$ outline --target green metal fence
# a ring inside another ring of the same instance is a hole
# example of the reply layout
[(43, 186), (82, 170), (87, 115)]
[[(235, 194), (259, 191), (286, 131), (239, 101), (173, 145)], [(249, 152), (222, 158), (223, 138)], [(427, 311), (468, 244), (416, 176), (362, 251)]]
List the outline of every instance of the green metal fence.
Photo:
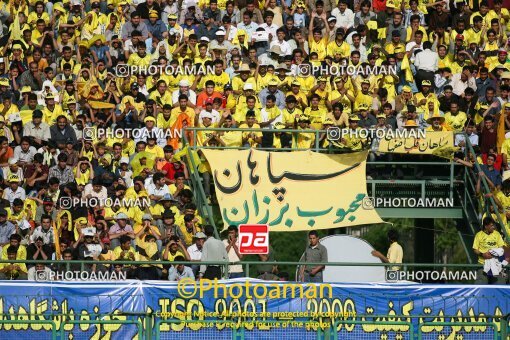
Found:
[(427, 322), (420, 325), (418, 331), (418, 340), (439, 339), (461, 339), (466, 340), (470, 339), (485, 340), (497, 340), (501, 335), (498, 329), (498, 325), (491, 322)]

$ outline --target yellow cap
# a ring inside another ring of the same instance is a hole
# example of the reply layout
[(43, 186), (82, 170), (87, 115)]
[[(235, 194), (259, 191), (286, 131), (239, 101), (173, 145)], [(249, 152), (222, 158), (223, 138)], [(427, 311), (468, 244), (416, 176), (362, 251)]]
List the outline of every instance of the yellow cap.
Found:
[(410, 86), (406, 85), (402, 87), (402, 91), (405, 92), (410, 93), (412, 90)]
[(148, 122), (149, 121), (157, 122), (156, 121), (156, 119), (154, 117), (150, 116), (149, 116), (144, 119), (144, 123)]
[(21, 93), (28, 93), (32, 92), (32, 90), (30, 86), (23, 86), (21, 90)]
[(423, 80), (422, 82), (422, 86), (431, 86), (431, 82), (428, 80)]

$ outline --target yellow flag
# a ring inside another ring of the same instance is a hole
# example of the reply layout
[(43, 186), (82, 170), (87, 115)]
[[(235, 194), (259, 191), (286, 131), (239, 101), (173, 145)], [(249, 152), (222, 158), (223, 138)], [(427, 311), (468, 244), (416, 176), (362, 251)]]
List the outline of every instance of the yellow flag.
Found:
[(58, 230), (56, 224), (54, 220), (52, 224), (53, 229), (54, 239), (55, 249), (56, 255), (56, 259), (59, 260), (61, 259), (61, 253), (59, 235)]
[(497, 132), (497, 147), (498, 153), (501, 153), (501, 149), (502, 145), (505, 140), (505, 113), (504, 109), (503, 109), (500, 115), (498, 123)]
[(19, 14), (16, 14), (14, 17), (14, 21), (12, 25), (11, 35), (11, 39), (14, 41), (17, 40), (21, 40), (22, 39), (21, 24), (20, 26)]
[[(366, 190), (366, 167), (367, 151), (354, 153), (329, 155), (307, 151), (281, 152), (267, 152), (254, 149), (248, 150), (209, 150), (203, 149), (203, 153), (211, 165), (217, 196), (225, 226), (245, 224), (267, 224), (270, 231), (290, 231), (324, 229), (379, 223), (383, 222), (371, 204)], [(338, 188), (342, 188), (342, 194), (338, 195)]]

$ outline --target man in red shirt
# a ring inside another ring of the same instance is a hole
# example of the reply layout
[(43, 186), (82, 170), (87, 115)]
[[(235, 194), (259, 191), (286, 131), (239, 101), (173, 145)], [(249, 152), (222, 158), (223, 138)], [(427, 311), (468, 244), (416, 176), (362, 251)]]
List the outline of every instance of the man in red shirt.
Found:
[(222, 96), (221, 93), (214, 91), (215, 86), (214, 81), (210, 80), (207, 80), (205, 84), (205, 91), (204, 91), (198, 95), (197, 100), (197, 107), (200, 108), (205, 108), (205, 101), (210, 98), (214, 99), (215, 98), (220, 98), (221, 100)]

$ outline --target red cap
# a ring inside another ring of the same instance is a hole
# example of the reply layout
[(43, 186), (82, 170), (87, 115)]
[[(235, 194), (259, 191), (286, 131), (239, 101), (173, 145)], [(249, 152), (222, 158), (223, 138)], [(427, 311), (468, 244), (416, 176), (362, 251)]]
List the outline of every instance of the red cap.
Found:
[(212, 98), (208, 98), (205, 100), (205, 104), (213, 104), (214, 99)]
[(461, 34), (457, 34), (456, 39), (457, 40), (464, 40), (464, 36)]
[(500, 49), (498, 52), (498, 54), (502, 54), (506, 55), (509, 53), (504, 49)]

